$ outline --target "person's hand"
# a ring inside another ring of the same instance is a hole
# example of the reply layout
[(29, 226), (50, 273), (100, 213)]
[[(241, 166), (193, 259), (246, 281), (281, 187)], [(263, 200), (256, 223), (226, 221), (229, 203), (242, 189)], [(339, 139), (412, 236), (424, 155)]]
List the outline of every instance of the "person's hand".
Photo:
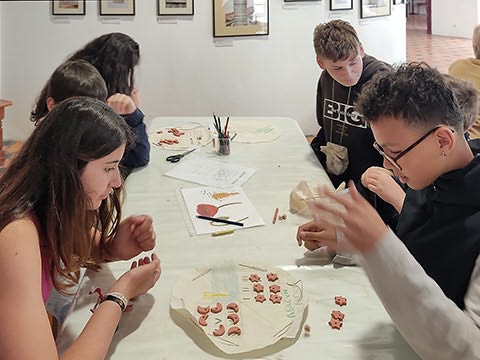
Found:
[(131, 92), (130, 96), (133, 100), (137, 108), (138, 107), (140, 106), (140, 94), (138, 89), (137, 88), (133, 88)]
[[(377, 212), (368, 202), (365, 198), (359, 194), (353, 182), (349, 181), (349, 195), (347, 196), (324, 190), (321, 191), (323, 196), (338, 204), (333, 205), (329, 202), (312, 201), (309, 203), (316, 222), (322, 226), (335, 228), (335, 231), (340, 230), (346, 240), (358, 250), (362, 252), (368, 251), (374, 247), (389, 230)], [(321, 216), (327, 212), (327, 216)]]
[(394, 180), (390, 171), (381, 167), (370, 167), (362, 174), (361, 179), (362, 184), (368, 189), (382, 198), (383, 200), (392, 205), (400, 212), (405, 198), (405, 193), (398, 183)]
[(336, 247), (336, 236), (334, 228), (327, 228), (324, 226), (320, 225), (314, 221), (311, 221), (302, 225), (297, 229), (297, 233), (296, 238), (299, 247), (303, 242), (304, 247), (311, 251), (312, 251), (323, 246), (328, 246), (330, 254), (334, 254), (334, 250)]
[(108, 244), (108, 254), (113, 259), (128, 260), (144, 251), (148, 251), (154, 249), (156, 236), (152, 223), (152, 218), (147, 215), (134, 215), (123, 220), (119, 225), (116, 233), (113, 239)]
[(160, 261), (155, 253), (149, 258), (148, 256), (133, 262), (130, 270), (122, 275), (113, 285), (108, 292), (117, 292), (123, 295), (129, 300), (145, 293), (151, 288), (153, 287), (159, 278), (161, 273)]
[(135, 102), (132, 97), (124, 94), (116, 93), (108, 98), (107, 101), (108, 105), (119, 115), (131, 114), (136, 110), (137, 106)]

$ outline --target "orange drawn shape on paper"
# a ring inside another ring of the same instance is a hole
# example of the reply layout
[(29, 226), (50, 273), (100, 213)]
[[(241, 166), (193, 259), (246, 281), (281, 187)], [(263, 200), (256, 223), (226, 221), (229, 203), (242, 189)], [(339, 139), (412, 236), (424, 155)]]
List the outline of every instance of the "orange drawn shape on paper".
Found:
[(216, 193), (212, 194), (212, 198), (214, 198), (215, 200), (219, 200), (232, 196), (237, 195), (240, 193), (238, 192), (219, 192), (221, 193)]

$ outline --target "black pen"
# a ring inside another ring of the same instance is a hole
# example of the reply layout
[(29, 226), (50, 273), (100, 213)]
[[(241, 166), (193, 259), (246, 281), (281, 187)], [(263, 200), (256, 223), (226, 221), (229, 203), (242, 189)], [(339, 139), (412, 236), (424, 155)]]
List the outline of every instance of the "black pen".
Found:
[(197, 215), (196, 217), (199, 219), (207, 220), (215, 222), (228, 224), (243, 227), (244, 225), (243, 223), (232, 221), (220, 218), (209, 217), (207, 216)]

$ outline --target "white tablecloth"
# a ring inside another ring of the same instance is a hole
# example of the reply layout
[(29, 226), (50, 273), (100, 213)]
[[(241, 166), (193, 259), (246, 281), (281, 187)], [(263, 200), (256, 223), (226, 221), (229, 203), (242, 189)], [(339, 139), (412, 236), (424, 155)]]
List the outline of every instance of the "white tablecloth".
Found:
[[(209, 145), (196, 152), (203, 156), (255, 168), (257, 173), (242, 187), (265, 221), (265, 226), (240, 230), (229, 236), (213, 237), (208, 235), (190, 236), (176, 191), (183, 186), (194, 187), (198, 185), (177, 180), (162, 175), (176, 165), (165, 161), (165, 157), (173, 153), (152, 146), (150, 164), (145, 168), (130, 175), (126, 182), (127, 198), (124, 208), (125, 215), (146, 213), (152, 216), (157, 234), (157, 252), (162, 262), (162, 276), (154, 288), (148, 293), (135, 301), (133, 311), (124, 315), (114, 338), (110, 352), (110, 359), (132, 360), (134, 356), (141, 360), (158, 359), (212, 359), (222, 355), (201, 343), (195, 343), (174, 321), (175, 315), (168, 310), (171, 292), (178, 278), (186, 272), (198, 266), (216, 263), (225, 259), (242, 258), (251, 263), (272, 264), (290, 272), (296, 279), (301, 279), (309, 298), (308, 316), (306, 322), (311, 328), (309, 337), (302, 333), (294, 344), (285, 348), (286, 344), (278, 344), (280, 351), (271, 355), (260, 352), (253, 355), (258, 359), (416, 359), (417, 357), (396, 330), (361, 269), (357, 267), (334, 267), (330, 264), (301, 266), (305, 249), (297, 246), (295, 239), (296, 228), (307, 220), (287, 212), (290, 192), (299, 181), (306, 180), (323, 184), (329, 181), (310, 148), (296, 122), (286, 118), (257, 118), (270, 122), (282, 132), (280, 138), (271, 143), (248, 144), (232, 143), (230, 156), (218, 157)], [(90, 315), (89, 309), (96, 299), (87, 295), (92, 286), (108, 289), (114, 277), (118, 278), (129, 266), (128, 261), (109, 264), (99, 273), (86, 272), (73, 312), (67, 318), (64, 329), (58, 340), (60, 351), (79, 334)], [(333, 298), (337, 295), (348, 297), (348, 305), (341, 309), (346, 315), (342, 330), (333, 330), (327, 325), (332, 310), (336, 308)], [(186, 122), (211, 123), (211, 119), (162, 117), (151, 120), (150, 130), (168, 126), (178, 126)], [(287, 213), (287, 220), (271, 224), (275, 207), (280, 208), (280, 214)], [(232, 124), (237, 121), (255, 118), (230, 118)]]

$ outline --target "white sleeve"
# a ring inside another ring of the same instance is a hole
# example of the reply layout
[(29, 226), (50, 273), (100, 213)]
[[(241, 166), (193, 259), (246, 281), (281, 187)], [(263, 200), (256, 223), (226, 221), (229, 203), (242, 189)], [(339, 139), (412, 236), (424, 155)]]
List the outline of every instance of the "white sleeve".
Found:
[(480, 359), (480, 330), (477, 326), (480, 322), (480, 262), (478, 258), (473, 272), (465, 299), (465, 312), (458, 308), (455, 303), (446, 297), (440, 287), (426, 273), (395, 234), (391, 231), (383, 238), (373, 250), (360, 256), (360, 261), (385, 308), (400, 332), (413, 349), (424, 359)]

